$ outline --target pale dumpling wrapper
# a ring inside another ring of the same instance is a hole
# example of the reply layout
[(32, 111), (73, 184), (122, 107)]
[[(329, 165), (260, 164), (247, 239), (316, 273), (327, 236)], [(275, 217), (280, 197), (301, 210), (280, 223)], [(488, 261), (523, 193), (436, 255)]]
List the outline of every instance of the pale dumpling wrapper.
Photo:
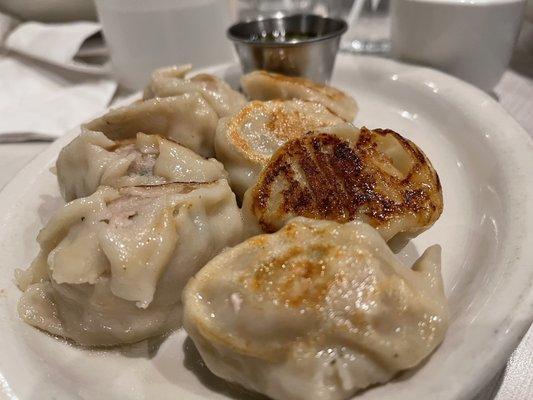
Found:
[(341, 224), (335, 222), (296, 218), (275, 234), (256, 236), (218, 255), (190, 280), (184, 292), (184, 326), (193, 340), (208, 368), (217, 376), (278, 400), (341, 400), (370, 385), (387, 381), (400, 371), (414, 367), (430, 354), (442, 341), (448, 325), (448, 313), (440, 270), (440, 246), (434, 246), (428, 249), (411, 269), (402, 264), (375, 230), (367, 224), (358, 221)]
[(215, 151), (217, 159), (223, 163), (229, 174), (230, 183), (238, 198), (242, 199), (245, 191), (256, 183), (257, 177), (274, 152), (288, 140), (301, 136), (310, 131), (335, 125), (344, 121), (333, 114), (325, 107), (319, 103), (300, 100), (272, 100), (270, 101), (252, 101), (230, 117), (222, 118), (219, 122), (215, 138)]
[(214, 159), (206, 159), (189, 149), (158, 135), (147, 135), (139, 132), (134, 139), (112, 140), (108, 138), (101, 132), (83, 129), (82, 133), (60, 151), (56, 165), (56, 171), (59, 185), (63, 198), (67, 201), (88, 196), (95, 192), (99, 186), (121, 187), (130, 186), (153, 185), (174, 182), (210, 182), (222, 178), (226, 178), (227, 174), (222, 164)]
[(219, 117), (206, 100), (199, 93), (187, 93), (177, 96), (140, 100), (129, 105), (112, 110), (101, 117), (93, 120), (82, 126), (84, 129), (101, 132), (110, 140), (121, 140), (134, 138), (139, 131), (149, 135), (155, 134), (174, 141), (205, 157), (214, 157), (214, 137)]
[(248, 235), (264, 232), (275, 232), (293, 217), (300, 216), (344, 222), (357, 219), (370, 224), (388, 241), (399, 233), (415, 235), (429, 228), (441, 215), (443, 208), (443, 197), (439, 177), (426, 155), (413, 143), (392, 130), (370, 130), (366, 128), (356, 129), (348, 123), (331, 127), (288, 141), (276, 151), (262, 171), (255, 185), (246, 192), (243, 202), (243, 214)]
[(190, 93), (196, 93), (202, 96), (216, 112), (219, 117), (227, 116), (235, 112), (246, 103), (245, 97), (240, 93), (229, 86), (225, 81), (211, 74), (201, 73), (191, 77), (186, 77), (193, 67), (190, 65), (183, 65), (181, 66), (174, 66), (157, 69), (152, 73), (151, 80), (144, 92), (144, 99), (156, 97), (166, 97)]
[(242, 219), (234, 197), (225, 179), (207, 183), (175, 183), (159, 186), (114, 188), (102, 187), (91, 196), (72, 201), (57, 212), (37, 236), (41, 251), (28, 270), (15, 272), (17, 283), (24, 292), (18, 306), (20, 316), (26, 322), (56, 335), (69, 338), (82, 345), (103, 346), (136, 342), (180, 326), (182, 310), (181, 292), (190, 277), (223, 248), (238, 243), (242, 235)]
[(299, 99), (321, 103), (333, 113), (348, 122), (352, 122), (358, 111), (358, 107), (356, 102), (352, 97), (338, 89), (325, 84), (320, 84), (306, 78), (287, 76), (271, 72), (263, 71), (253, 71), (241, 77), (241, 85), (243, 90), (247, 97), (253, 100), (292, 99)]

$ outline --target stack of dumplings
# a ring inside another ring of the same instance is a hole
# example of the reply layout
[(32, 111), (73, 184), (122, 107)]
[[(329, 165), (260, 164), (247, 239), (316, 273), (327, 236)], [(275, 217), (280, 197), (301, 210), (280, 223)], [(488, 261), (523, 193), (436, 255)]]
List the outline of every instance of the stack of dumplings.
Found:
[[(229, 184), (224, 166), (214, 158), (205, 159), (214, 155), (214, 137), (219, 116), (243, 104), (243, 96), (215, 77), (202, 75), (200, 84), (193, 84), (184, 78), (181, 85), (176, 84), (176, 76), (171, 79), (173, 90), (160, 97), (147, 98), (112, 111), (82, 126), (82, 133), (60, 151), (55, 167), (61, 194), (68, 203), (53, 216), (37, 238), (41, 251), (28, 270), (15, 272), (17, 284), (24, 292), (19, 303), (19, 315), (27, 323), (85, 346), (109, 346), (136, 342), (166, 333), (181, 326), (182, 290), (190, 278), (222, 249), (236, 244), (243, 239), (243, 225), (241, 213)], [(155, 73), (154, 96), (162, 90), (159, 84), (159, 73)]]
[(300, 137), (310, 131), (326, 128), (342, 123), (342, 119), (338, 117), (321, 104), (297, 99), (289, 100), (252, 101), (230, 117), (222, 118), (219, 122), (215, 138), (215, 151), (217, 159), (222, 162), (228, 171), (232, 188), (240, 200), (248, 188), (254, 185), (260, 172), (268, 162), (275, 151), (288, 140)]
[(81, 134), (61, 150), (55, 166), (60, 192), (67, 204), (57, 211), (36, 238), (41, 250), (28, 269), (15, 271), (16, 283), (23, 292), (17, 308), (21, 319), (29, 324), (83, 346), (112, 346), (133, 343), (183, 327), (196, 345), (207, 367), (217, 376), (279, 400), (345, 400), (361, 389), (392, 379), (399, 372), (416, 366), (442, 343), (449, 319), (440, 266), (440, 246), (431, 246), (410, 268), (394, 255), (386, 243), (398, 234), (414, 236), (434, 225), (444, 210), (440, 180), (428, 157), (414, 143), (391, 130), (357, 128), (351, 123), (359, 110), (354, 99), (338, 89), (303, 79), (258, 70), (241, 77), (242, 94), (219, 78), (208, 74), (191, 75), (191, 65), (156, 69), (140, 100), (82, 125)]

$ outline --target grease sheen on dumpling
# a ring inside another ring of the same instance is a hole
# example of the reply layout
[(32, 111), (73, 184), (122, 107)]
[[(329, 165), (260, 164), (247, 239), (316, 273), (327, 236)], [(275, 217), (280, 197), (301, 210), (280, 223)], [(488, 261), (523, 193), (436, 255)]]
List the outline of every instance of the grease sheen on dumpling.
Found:
[(244, 96), (230, 87), (225, 81), (211, 74), (201, 73), (189, 78), (187, 75), (192, 69), (192, 65), (183, 65), (162, 68), (154, 71), (152, 74), (151, 80), (144, 92), (144, 99), (156, 97), (166, 97), (190, 93), (196, 93), (200, 95), (204, 98), (220, 117), (228, 116), (236, 111), (246, 103)]
[(191, 279), (184, 291), (184, 326), (196, 345), (208, 368), (217, 376), (280, 400), (341, 400), (370, 385), (388, 381), (398, 372), (416, 366), (434, 350), (443, 339), (448, 323), (448, 314), (440, 270), (440, 246), (428, 248), (411, 269), (402, 264), (375, 230), (365, 223), (356, 221), (343, 224), (335, 222), (296, 218), (275, 234), (255, 236), (215, 257)]
[(428, 158), (415, 144), (392, 130), (370, 130), (364, 127), (359, 130), (346, 124), (332, 127), (326, 132), (319, 131), (289, 141), (277, 150), (261, 173), (255, 185), (246, 192), (243, 203), (243, 214), (247, 222), (246, 226), (250, 234), (276, 231), (292, 218), (297, 216), (346, 222), (355, 219), (367, 222), (379, 231), (387, 241), (399, 233), (416, 234), (430, 227), (441, 215), (443, 208), (442, 188), (437, 174)]
[(294, 99), (299, 99), (317, 102), (322, 104), (332, 112), (348, 122), (352, 122), (356, 115), (358, 110), (357, 102), (350, 96), (340, 90), (328, 85), (320, 84), (305, 78), (288, 76), (280, 74), (264, 71), (253, 71), (241, 77), (241, 84), (244, 92), (251, 100)]
[(81, 134), (61, 150), (56, 163), (56, 168), (60, 190), (65, 200), (70, 201), (76, 198), (85, 197), (95, 192), (99, 186), (123, 187), (128, 186), (154, 185), (172, 182), (210, 182), (221, 178), (225, 178), (227, 174), (222, 164), (214, 159), (205, 159), (192, 151), (174, 142), (157, 135), (146, 135), (139, 132), (134, 139), (114, 140), (109, 139), (101, 132), (84, 129)]
[(37, 236), (41, 251), (28, 270), (16, 272), (17, 283), (24, 292), (18, 307), (21, 318), (29, 324), (84, 345), (94, 346), (130, 343), (163, 333), (179, 326), (181, 319), (181, 292), (190, 277), (223, 248), (238, 243), (242, 234), (242, 221), (234, 196), (224, 179), (207, 183), (175, 183), (159, 186), (114, 188), (102, 187), (91, 196), (72, 201), (57, 212)]
[(230, 117), (222, 118), (219, 122), (215, 138), (215, 150), (217, 159), (223, 163), (230, 176), (230, 183), (239, 198), (243, 197), (245, 191), (254, 184), (260, 172), (275, 151), (288, 140), (301, 136), (307, 132), (341, 123), (344, 121), (333, 114), (325, 107), (319, 103), (297, 100), (273, 100), (269, 101), (252, 101)]

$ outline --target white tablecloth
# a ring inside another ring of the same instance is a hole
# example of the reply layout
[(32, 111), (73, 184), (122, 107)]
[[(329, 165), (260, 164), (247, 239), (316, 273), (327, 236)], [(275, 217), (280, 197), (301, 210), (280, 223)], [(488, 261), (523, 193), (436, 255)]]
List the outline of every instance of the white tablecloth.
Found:
[[(523, 30), (510, 67), (494, 91), (501, 105), (533, 136), (533, 24), (526, 23)], [(482, 388), (475, 400), (533, 400), (533, 325), (515, 351), (504, 369), (494, 377), (493, 381), (486, 387)], [(29, 142), (21, 143), (0, 144), (0, 189), (4, 186), (12, 177), (39, 153), (49, 146), (50, 142)]]

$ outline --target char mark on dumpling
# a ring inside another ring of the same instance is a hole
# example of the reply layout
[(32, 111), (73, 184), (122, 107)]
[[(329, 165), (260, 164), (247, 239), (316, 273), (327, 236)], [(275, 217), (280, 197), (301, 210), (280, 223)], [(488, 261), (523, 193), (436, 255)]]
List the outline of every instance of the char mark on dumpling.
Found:
[[(414, 224), (419, 227), (431, 225), (442, 212), (442, 195), (438, 177), (425, 155), (411, 142), (390, 130), (369, 130), (363, 127), (355, 144), (335, 135), (323, 133), (294, 139), (280, 148), (263, 171), (256, 185), (251, 191), (251, 208), (264, 232), (273, 232), (280, 228), (280, 221), (293, 216), (304, 216), (309, 218), (334, 220), (340, 222), (361, 219), (376, 227), (387, 225), (390, 221), (407, 216), (416, 220)], [(386, 146), (389, 140), (401, 145), (401, 151), (396, 150), (388, 153)]]
[(221, 120), (217, 128), (215, 139), (215, 147), (217, 159), (223, 163), (229, 174), (231, 185), (238, 198), (242, 198), (247, 189), (254, 185), (261, 171), (276, 150), (287, 141), (304, 135), (310, 131), (327, 129), (343, 123), (342, 119), (332, 113), (321, 103), (301, 100), (281, 100), (259, 101), (255, 100), (249, 103), (232, 116)]
[[(283, 253), (272, 257), (268, 262), (262, 263), (247, 280), (251, 291), (266, 298), (271, 298), (273, 302), (293, 308), (307, 307), (319, 308), (322, 304), (336, 277), (327, 271), (325, 259), (335, 254), (335, 247), (325, 243), (311, 243), (304, 246), (295, 246)], [(288, 225), (285, 233), (290, 236), (290, 230), (294, 229), (294, 225)], [(306, 254), (313, 254), (316, 258), (307, 258)]]

